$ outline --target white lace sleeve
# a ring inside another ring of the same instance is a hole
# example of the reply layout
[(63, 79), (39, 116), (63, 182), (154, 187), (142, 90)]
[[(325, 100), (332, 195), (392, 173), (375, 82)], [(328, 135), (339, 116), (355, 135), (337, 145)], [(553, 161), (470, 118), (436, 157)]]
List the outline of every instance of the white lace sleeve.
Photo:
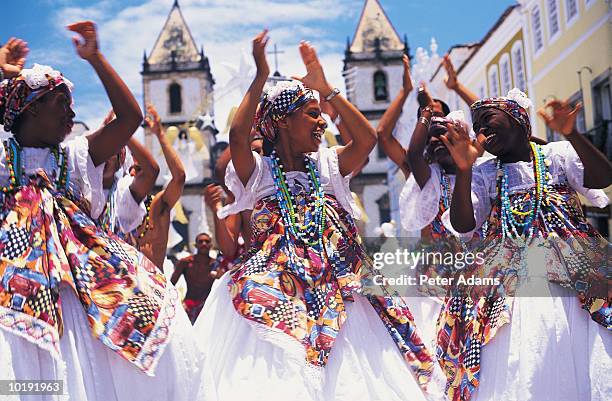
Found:
[(317, 152), (315, 157), (319, 159), (319, 169), (322, 179), (328, 179), (333, 189), (334, 195), (341, 206), (355, 219), (361, 219), (361, 212), (352, 195), (349, 185), (352, 173), (343, 177), (340, 172), (338, 160), (338, 155), (336, 151), (337, 147), (330, 148), (322, 148)]
[(257, 191), (260, 185), (265, 168), (263, 159), (258, 153), (253, 152), (255, 160), (255, 167), (246, 185), (243, 185), (236, 172), (232, 161), (227, 165), (225, 176), (225, 183), (234, 196), (235, 200), (232, 204), (226, 205), (217, 212), (217, 216), (221, 219), (239, 212), (245, 210), (251, 209), (255, 206)]
[(105, 202), (104, 192), (102, 186), (104, 164), (95, 166), (89, 154), (89, 142), (85, 136), (79, 136), (69, 141), (65, 145), (68, 155), (70, 180), (80, 191), (82, 195), (90, 204), (90, 217), (97, 219), (103, 210)]
[(609, 199), (603, 190), (595, 189), (591, 189), (584, 187), (584, 168), (583, 164), (575, 150), (569, 141), (550, 142), (547, 146), (550, 148), (550, 158), (553, 164), (559, 163), (565, 175), (570, 186), (579, 193), (583, 195), (590, 203), (597, 207), (603, 208), (609, 204)]
[(413, 174), (411, 174), (404, 185), (399, 197), (400, 216), (402, 227), (408, 231), (421, 230), (430, 224), (439, 212), (440, 188), (440, 169), (437, 163), (430, 165), (431, 172), (429, 180), (422, 189), (416, 181)]
[(133, 177), (129, 176), (123, 176), (117, 184), (116, 211), (117, 209), (117, 223), (121, 231), (126, 234), (136, 229), (142, 222), (146, 214), (146, 209), (144, 202), (138, 203), (136, 202), (130, 189), (130, 186), (133, 182)]
[(475, 222), (475, 228), (469, 232), (465, 233), (460, 233), (453, 228), (450, 219), (450, 209), (445, 211), (441, 217), (442, 222), (449, 232), (456, 236), (463, 238), (471, 238), (476, 231), (479, 230), (489, 216), (492, 206), (491, 197), (491, 185), (495, 185), (496, 172), (494, 159), (490, 162), (486, 162), (474, 167), (472, 174), (471, 196)]

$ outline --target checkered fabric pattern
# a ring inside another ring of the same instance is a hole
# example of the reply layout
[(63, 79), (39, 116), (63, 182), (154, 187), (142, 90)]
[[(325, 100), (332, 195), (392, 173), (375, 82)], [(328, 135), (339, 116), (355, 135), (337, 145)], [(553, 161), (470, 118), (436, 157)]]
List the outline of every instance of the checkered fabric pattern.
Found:
[(10, 260), (21, 258), (28, 249), (30, 245), (30, 236), (28, 230), (22, 227), (19, 227), (14, 224), (11, 224), (4, 241), (4, 248), (2, 252), (2, 258)]

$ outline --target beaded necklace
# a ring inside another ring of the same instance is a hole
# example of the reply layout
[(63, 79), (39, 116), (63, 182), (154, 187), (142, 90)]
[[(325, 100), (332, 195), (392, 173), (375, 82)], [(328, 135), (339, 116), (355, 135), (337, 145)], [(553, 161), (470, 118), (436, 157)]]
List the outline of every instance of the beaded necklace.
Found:
[(325, 196), (320, 184), (319, 173), (317, 168), (313, 160), (306, 156), (304, 158), (305, 166), (308, 172), (309, 188), (313, 192), (314, 201), (309, 204), (308, 210), (305, 211), (303, 224), (296, 222), (296, 203), (295, 198), (289, 188), (283, 166), (277, 153), (273, 150), (270, 160), (276, 190), (276, 196), (279, 203), (282, 217), (288, 231), (293, 237), (298, 239), (306, 245), (316, 246), (317, 244), (322, 250), (322, 241), (325, 218)]
[[(535, 222), (539, 213), (544, 193), (547, 192), (547, 181), (550, 177), (547, 168), (545, 158), (540, 145), (530, 142), (533, 158), (533, 163), (535, 183), (535, 199), (530, 197), (528, 210), (524, 211), (517, 210), (512, 207), (509, 196), (507, 170), (506, 165), (502, 165), (501, 161), (497, 159), (498, 179), (498, 188), (501, 188), (501, 212), (502, 238), (510, 237), (519, 238), (519, 229), (522, 229), (523, 234), (527, 233), (527, 238), (533, 238), (535, 235)], [(515, 215), (523, 218), (523, 222), (517, 221)]]
[[(2, 193), (8, 193), (23, 185), (26, 174), (22, 155), (23, 149), (12, 136), (4, 142), (4, 146), (6, 155), (7, 167), (9, 171), (9, 182), (8, 186), (1, 186)], [(69, 174), (67, 164), (67, 158), (66, 151), (63, 147), (56, 146), (50, 150), (55, 164), (55, 188), (58, 190), (68, 190)]]
[(450, 188), (450, 179), (447, 174), (441, 171), (440, 178), (440, 184), (442, 192), (442, 199), (445, 210), (449, 210), (452, 200), (452, 192)]
[(147, 195), (144, 201), (145, 208), (146, 210), (146, 214), (142, 223), (141, 224), (141, 228), (144, 224), (144, 226), (142, 230), (138, 236), (139, 239), (143, 238), (149, 229), (150, 227), (150, 211), (153, 198), (153, 196), (151, 195)]

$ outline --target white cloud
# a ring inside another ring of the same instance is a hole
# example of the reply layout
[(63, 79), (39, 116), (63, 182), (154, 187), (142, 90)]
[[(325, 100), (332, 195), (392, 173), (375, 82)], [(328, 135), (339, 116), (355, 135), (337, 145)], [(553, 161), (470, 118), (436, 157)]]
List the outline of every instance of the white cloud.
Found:
[[(250, 54), (251, 39), (263, 26), (270, 29), (271, 47), (275, 42), (284, 53), (279, 58), (281, 72), (288, 75), (300, 75), (305, 72), (297, 48), (300, 39), (310, 39), (318, 50), (329, 81), (343, 89), (343, 81), (341, 74), (344, 42), (329, 37), (323, 27), (340, 18), (354, 18), (360, 7), (354, 7), (355, 0), (305, 0), (298, 2), (223, 0), (180, 0), (181, 10), (198, 46), (202, 46), (209, 59), (217, 90), (225, 86), (231, 75), (221, 63), (239, 64), (242, 48)], [(124, 8), (119, 1), (101, 2), (89, 7), (68, 7), (58, 10), (57, 26), (68, 38), (72, 34), (64, 29), (65, 24), (81, 19), (93, 19), (98, 23), (100, 46), (103, 52), (140, 101), (142, 97), (142, 82), (140, 74), (143, 50), (150, 51), (166, 19), (172, 3), (168, 0), (150, 0), (140, 5)], [(100, 85), (100, 94), (85, 94), (85, 99), (77, 99), (78, 117), (91, 125), (102, 120), (106, 112), (106, 107), (101, 107), (101, 96), (105, 95)], [(241, 94), (231, 93), (215, 102), (216, 123), (223, 130), (230, 107), (239, 104)], [(270, 55), (269, 64), (274, 71), (274, 59)]]

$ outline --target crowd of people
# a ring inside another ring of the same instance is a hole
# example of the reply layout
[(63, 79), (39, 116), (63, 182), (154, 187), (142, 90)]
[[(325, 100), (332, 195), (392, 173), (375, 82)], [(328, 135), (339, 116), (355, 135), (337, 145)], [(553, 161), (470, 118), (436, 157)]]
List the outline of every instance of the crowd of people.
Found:
[[(547, 126), (567, 139), (549, 144), (532, 136), (528, 97), (516, 88), (503, 97), (480, 99), (459, 82), (449, 57), (443, 59), (447, 86), (470, 105), (472, 126), (461, 111), (451, 111), (444, 101), (432, 97), (424, 84), (418, 84), (418, 119), (407, 149), (392, 135), (407, 98), (415, 88), (407, 55), (403, 59), (403, 85), (376, 128), (327, 79), (312, 44), (298, 44), (307, 75), (267, 85), (270, 72), (266, 58), (267, 30), (252, 39), (256, 75), (231, 121), (229, 146), (216, 162), (215, 179), (204, 188), (204, 199), (214, 218), (214, 232), (197, 234), (194, 254), (178, 261), (171, 275), (163, 275), (172, 210), (181, 197), (186, 173), (153, 105), (147, 105), (145, 116), (129, 89), (100, 52), (95, 24), (87, 20), (70, 25), (77, 54), (94, 68), (113, 108), (98, 130), (64, 142), (73, 127), (72, 82), (51, 67), (37, 64), (25, 69), (28, 47), (23, 40), (11, 38), (0, 50), (0, 123), (11, 135), (0, 148), (0, 380), (60, 380), (64, 385), (61, 394), (42, 395), (40, 399), (100, 400), (478, 400), (606, 400), (612, 398), (612, 313), (609, 290), (610, 243), (586, 221), (579, 194), (601, 208), (610, 202), (603, 190), (612, 184), (612, 163), (575, 129), (578, 107), (553, 99), (537, 112)], [(404, 296), (372, 277), (378, 273), (357, 229), (362, 212), (348, 183), (360, 173), (377, 143), (407, 178), (400, 196), (402, 229), (421, 232), (419, 248), (440, 252), (483, 254), (460, 272), (441, 262), (422, 264), (415, 269), (432, 277), (451, 279), (461, 274), (498, 280), (499, 286), (439, 286), (418, 297)], [(143, 121), (158, 141), (171, 176), (165, 187), (154, 192), (160, 168), (150, 151), (132, 136)], [(326, 115), (339, 128), (341, 145), (325, 146)], [(183, 276), (187, 287), (183, 297), (176, 286)]]

